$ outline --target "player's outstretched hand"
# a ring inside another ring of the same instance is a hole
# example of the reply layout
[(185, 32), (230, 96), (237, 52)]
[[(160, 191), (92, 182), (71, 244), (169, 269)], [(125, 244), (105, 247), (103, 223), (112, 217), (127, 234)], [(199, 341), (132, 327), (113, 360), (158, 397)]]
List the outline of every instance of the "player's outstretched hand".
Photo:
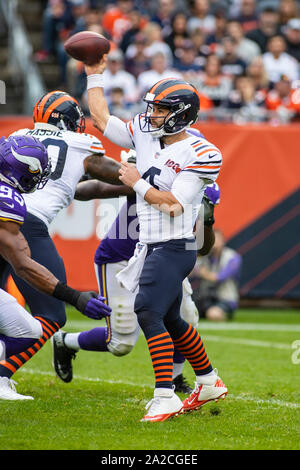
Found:
[(87, 292), (81, 292), (81, 293), (77, 301), (77, 309), (83, 313), (86, 316), (93, 319), (101, 319), (105, 317), (110, 316), (111, 310), (109, 306), (104, 303), (105, 299), (106, 298), (99, 295), (93, 291)]

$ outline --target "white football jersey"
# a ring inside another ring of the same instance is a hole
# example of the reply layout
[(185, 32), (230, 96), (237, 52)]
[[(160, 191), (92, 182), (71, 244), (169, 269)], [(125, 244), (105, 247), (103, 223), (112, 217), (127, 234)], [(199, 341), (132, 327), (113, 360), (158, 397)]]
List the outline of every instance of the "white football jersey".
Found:
[(142, 177), (146, 180), (155, 188), (162, 191), (172, 191), (175, 179), (184, 172), (199, 176), (204, 182), (199, 192), (188, 207), (185, 206), (183, 214), (173, 218), (149, 205), (144, 199), (137, 194), (137, 211), (140, 227), (140, 241), (146, 243), (153, 243), (175, 239), (192, 237), (194, 225), (199, 211), (206, 185), (216, 180), (222, 163), (222, 156), (219, 149), (202, 137), (193, 136), (164, 147), (160, 139), (154, 139), (150, 133), (142, 132), (140, 125), (144, 125), (144, 118), (138, 114), (133, 120), (129, 121), (126, 125), (137, 155), (137, 168)]
[(12, 135), (29, 135), (38, 138), (46, 147), (51, 158), (52, 170), (51, 176), (44, 188), (33, 193), (23, 195), (27, 207), (27, 211), (41, 219), (48, 226), (60, 210), (68, 206), (73, 200), (77, 184), (85, 172), (84, 169), (84, 160), (89, 156), (96, 153), (101, 154), (105, 153), (101, 141), (92, 135), (61, 130), (49, 124), (36, 123), (34, 129), (22, 129), (16, 132)]

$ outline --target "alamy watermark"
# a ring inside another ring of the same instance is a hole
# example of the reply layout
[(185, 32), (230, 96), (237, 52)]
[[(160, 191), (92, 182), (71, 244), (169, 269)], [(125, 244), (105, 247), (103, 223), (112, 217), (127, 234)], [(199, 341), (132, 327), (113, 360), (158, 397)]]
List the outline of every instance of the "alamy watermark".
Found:
[(0, 104), (6, 104), (6, 86), (4, 81), (0, 80)]
[[(139, 220), (137, 216), (137, 205), (124, 203), (124, 198), (119, 198), (118, 204), (113, 206), (107, 202), (101, 201), (96, 214), (99, 219), (96, 229), (97, 238), (101, 239), (105, 236), (112, 240), (123, 240), (130, 239), (137, 242), (139, 238), (146, 239), (153, 243), (174, 239), (183, 238), (191, 238), (193, 233), (196, 240), (197, 249), (202, 249), (204, 241), (204, 209), (202, 205), (199, 212), (195, 213), (198, 210), (191, 204), (185, 205), (183, 213), (174, 217), (169, 216), (167, 205), (148, 205), (139, 212)], [(186, 249), (191, 250), (195, 249), (195, 243), (186, 243)], [(118, 217), (116, 223), (114, 220)]]

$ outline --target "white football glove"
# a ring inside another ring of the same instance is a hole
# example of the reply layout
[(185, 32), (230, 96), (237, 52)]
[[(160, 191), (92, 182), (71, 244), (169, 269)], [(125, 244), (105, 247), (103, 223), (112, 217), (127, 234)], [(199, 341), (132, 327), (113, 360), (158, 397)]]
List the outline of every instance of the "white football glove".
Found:
[(136, 151), (132, 149), (128, 150), (130, 151), (124, 151), (126, 150), (121, 151), (120, 156), (122, 162), (136, 163)]

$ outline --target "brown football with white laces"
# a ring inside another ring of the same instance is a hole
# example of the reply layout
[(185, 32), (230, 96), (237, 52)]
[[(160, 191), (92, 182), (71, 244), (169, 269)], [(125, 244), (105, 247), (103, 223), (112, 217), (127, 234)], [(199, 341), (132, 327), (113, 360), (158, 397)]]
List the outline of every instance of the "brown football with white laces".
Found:
[(109, 40), (102, 35), (95, 32), (89, 31), (83, 31), (73, 35), (64, 43), (64, 47), (66, 51), (71, 57), (84, 63), (87, 65), (93, 65), (99, 62), (103, 56), (109, 52), (110, 48), (110, 44)]

